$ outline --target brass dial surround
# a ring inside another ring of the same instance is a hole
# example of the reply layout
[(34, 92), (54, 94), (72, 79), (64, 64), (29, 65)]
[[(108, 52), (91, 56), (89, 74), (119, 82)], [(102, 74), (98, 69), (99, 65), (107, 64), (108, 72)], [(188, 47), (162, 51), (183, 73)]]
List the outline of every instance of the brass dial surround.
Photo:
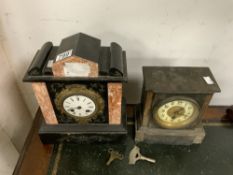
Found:
[(81, 123), (88, 123), (97, 118), (97, 116), (103, 113), (104, 107), (104, 101), (101, 95), (97, 92), (91, 89), (89, 89), (84, 85), (71, 85), (73, 86), (68, 86), (60, 92), (56, 94), (55, 101), (56, 106), (59, 111), (66, 116), (74, 119), (76, 122)]
[(162, 101), (159, 105), (154, 108), (153, 113), (154, 122), (163, 128), (173, 129), (177, 129), (186, 128), (192, 126), (198, 119), (200, 111), (200, 107), (196, 101), (188, 97), (173, 96)]

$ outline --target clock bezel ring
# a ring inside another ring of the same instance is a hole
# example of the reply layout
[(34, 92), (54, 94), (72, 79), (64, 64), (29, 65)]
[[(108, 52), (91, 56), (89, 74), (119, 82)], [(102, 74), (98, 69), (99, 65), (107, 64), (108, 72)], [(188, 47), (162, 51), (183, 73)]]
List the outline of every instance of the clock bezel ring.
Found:
[[(171, 96), (173, 97), (169, 97), (163, 100), (157, 105), (153, 108), (152, 112), (152, 116), (154, 120), (154, 122), (160, 126), (161, 127), (167, 129), (181, 129), (190, 128), (194, 126), (199, 121), (201, 120), (199, 119), (200, 113), (200, 107), (198, 103), (193, 99), (189, 97), (181, 96)], [(168, 122), (166, 122), (160, 119), (159, 115), (158, 117), (158, 112), (159, 108), (166, 104), (167, 103), (174, 101), (178, 101), (176, 100), (182, 100), (187, 101), (193, 104), (194, 108), (194, 113), (193, 113), (191, 118), (180, 123), (176, 124)]]
[[(90, 88), (88, 88), (84, 85), (69, 85), (71, 86), (66, 86), (65, 89), (61, 90), (60, 92), (56, 94), (55, 100), (55, 104), (57, 108), (57, 110), (61, 112), (61, 114), (65, 115), (65, 116), (73, 119), (78, 123), (82, 124), (89, 123), (95, 119), (104, 112), (104, 101), (101, 95), (97, 92)], [(87, 97), (93, 101), (95, 105), (95, 110), (91, 115), (83, 117), (84, 116), (80, 117), (76, 116), (69, 113), (64, 109), (63, 102), (69, 97), (73, 96), (75, 95), (79, 95)]]

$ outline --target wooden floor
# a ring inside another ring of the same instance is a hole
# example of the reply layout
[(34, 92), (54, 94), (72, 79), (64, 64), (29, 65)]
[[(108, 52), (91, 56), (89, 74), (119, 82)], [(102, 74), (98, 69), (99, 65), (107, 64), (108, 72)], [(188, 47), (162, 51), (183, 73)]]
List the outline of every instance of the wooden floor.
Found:
[[(23, 149), (21, 153), (13, 174), (16, 175), (43, 175), (47, 174), (47, 171), (50, 159), (52, 152), (53, 145), (43, 145), (40, 140), (39, 138), (38, 131), (42, 117), (40, 111), (38, 111), (34, 120), (30, 133), (29, 133), (27, 138)], [(203, 120), (205, 123), (212, 122), (216, 123), (223, 122), (229, 122), (224, 117), (227, 107), (221, 106), (212, 106), (207, 109), (207, 110), (204, 116), (205, 116)], [(129, 117), (133, 117), (133, 105), (128, 105), (127, 110), (128, 115)]]

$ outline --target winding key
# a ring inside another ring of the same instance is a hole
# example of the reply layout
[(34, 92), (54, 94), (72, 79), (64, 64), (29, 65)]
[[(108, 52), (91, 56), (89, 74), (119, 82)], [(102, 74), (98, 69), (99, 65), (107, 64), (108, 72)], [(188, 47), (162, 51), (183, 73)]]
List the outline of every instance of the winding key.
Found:
[(124, 156), (124, 155), (115, 150), (114, 150), (110, 148), (108, 151), (110, 155), (109, 159), (106, 164), (106, 165), (110, 165), (112, 161), (116, 160), (114, 159), (123, 160)]

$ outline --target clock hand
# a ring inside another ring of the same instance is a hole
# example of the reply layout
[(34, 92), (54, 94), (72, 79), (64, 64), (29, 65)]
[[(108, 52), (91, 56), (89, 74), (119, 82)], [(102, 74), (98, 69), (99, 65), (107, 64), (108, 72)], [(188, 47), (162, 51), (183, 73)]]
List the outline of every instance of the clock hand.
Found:
[[(172, 120), (174, 120), (178, 117), (181, 116), (189, 117), (187, 116), (189, 115), (183, 114), (176, 114), (170, 118), (172, 118)], [(177, 116), (177, 115), (178, 115), (179, 116)]]
[(186, 117), (188, 117), (188, 115), (182, 114)]
[(178, 110), (177, 109), (177, 114), (179, 114), (185, 110), (182, 108)]
[(174, 111), (174, 115), (170, 118), (172, 118), (172, 120), (174, 120), (178, 117), (184, 114), (180, 113), (183, 112), (184, 109), (182, 108), (176, 111)]
[(172, 120), (175, 120), (177, 118), (177, 114), (176, 111), (172, 117), (171, 116)]
[(173, 120), (177, 119), (176, 118), (176, 115), (174, 115), (170, 118)]
[(67, 110), (75, 110), (77, 108), (71, 107)]

